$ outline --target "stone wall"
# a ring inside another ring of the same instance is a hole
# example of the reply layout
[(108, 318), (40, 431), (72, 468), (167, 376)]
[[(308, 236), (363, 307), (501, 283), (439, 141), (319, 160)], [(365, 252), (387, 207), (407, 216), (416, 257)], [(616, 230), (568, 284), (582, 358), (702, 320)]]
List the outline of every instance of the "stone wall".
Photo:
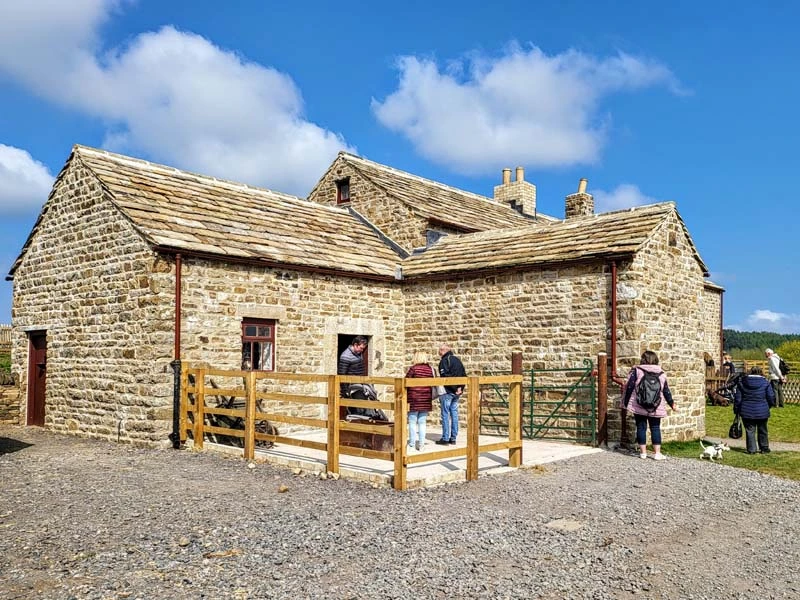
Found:
[(21, 398), (19, 386), (14, 383), (7, 382), (0, 373), (0, 423), (7, 424), (20, 424), (20, 410)]
[(308, 200), (336, 206), (337, 189), (336, 181), (348, 177), (350, 178), (350, 206), (382, 231), (391, 236), (392, 240), (409, 253), (415, 248), (425, 247), (426, 243), (425, 232), (428, 224), (427, 219), (418, 216), (403, 203), (390, 196), (367, 180), (356, 169), (339, 157), (315, 189)]
[(719, 287), (706, 285), (703, 289), (701, 297), (702, 312), (703, 314), (702, 319), (704, 327), (703, 334), (704, 347), (713, 357), (718, 368), (721, 366), (722, 345), (721, 344), (721, 330), (722, 324), (721, 320), (722, 302), (722, 296), (723, 292)]
[[(241, 322), (244, 317), (276, 320), (275, 370), (280, 372), (335, 375), (337, 367), (339, 334), (350, 338), (358, 334), (370, 336), (369, 355), (370, 375), (397, 376), (404, 373), (405, 357), (403, 331), (405, 319), (402, 288), (395, 284), (370, 282), (352, 278), (246, 266), (227, 265), (203, 260), (186, 260), (183, 269), (183, 317), (182, 338), (183, 357), (187, 365), (207, 364), (217, 368), (239, 369), (242, 361)], [(267, 411), (317, 418), (325, 416), (327, 410), (317, 405), (266, 403)], [(326, 396), (325, 384), (295, 384), (279, 388), (292, 393)], [(221, 386), (229, 383), (241, 388), (241, 383), (217, 378), (216, 383)], [(292, 428), (278, 424), (282, 432)]]
[(26, 397), (27, 331), (46, 330), (47, 339), (47, 376), (45, 425), (53, 430), (74, 432), (82, 435), (118, 439), (135, 443), (165, 443), (165, 425), (171, 420), (172, 374), (169, 364), (172, 350), (173, 287), (171, 265), (158, 258), (107, 198), (93, 174), (76, 160), (60, 175), (32, 243), (14, 276), (12, 368), (21, 381), (21, 398)]
[[(620, 271), (618, 286), (619, 341), (618, 346), (619, 371), (626, 376), (631, 367), (639, 363), (641, 353), (647, 350), (655, 351), (668, 377), (670, 389), (678, 407), (675, 413), (670, 412), (662, 424), (662, 432), (665, 440), (678, 439), (691, 439), (705, 434), (705, 411), (704, 380), (702, 354), (706, 347), (707, 320), (711, 317), (702, 305), (704, 284), (702, 271), (690, 248), (689, 241), (678, 218), (673, 214), (654, 234), (628, 266)], [(618, 428), (619, 424), (610, 418), (611, 429)], [(631, 418), (628, 429), (629, 434), (635, 431)]]
[(509, 372), (511, 352), (523, 352), (525, 368), (562, 365), (571, 366), (606, 349), (607, 310), (610, 281), (606, 265), (595, 264), (505, 274), (461, 278), (449, 281), (420, 282), (408, 286), (406, 294), (406, 357), (419, 348), (433, 353), (441, 342), (450, 342), (470, 374)]
[[(448, 342), (462, 360), (469, 375), (510, 373), (512, 351), (522, 352), (524, 370), (580, 367), (587, 358), (594, 360), (598, 352), (607, 350), (607, 334), (610, 299), (610, 277), (607, 265), (596, 264), (460, 278), (456, 280), (421, 282), (409, 285), (406, 292), (406, 360), (417, 349), (429, 352), (434, 362), (438, 362), (437, 350), (441, 342)], [(438, 423), (438, 413), (435, 409), (431, 420)], [(463, 422), (467, 412), (462, 410), (459, 416)]]

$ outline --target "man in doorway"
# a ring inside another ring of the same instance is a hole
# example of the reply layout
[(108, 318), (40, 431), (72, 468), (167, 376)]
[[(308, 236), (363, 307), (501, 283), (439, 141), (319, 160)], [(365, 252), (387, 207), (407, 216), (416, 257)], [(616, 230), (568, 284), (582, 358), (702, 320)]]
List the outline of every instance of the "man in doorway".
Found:
[[(349, 347), (344, 350), (339, 358), (337, 372), (340, 375), (366, 376), (366, 372), (363, 354), (366, 350), (368, 345), (368, 339), (361, 335), (354, 337)], [(352, 383), (343, 383), (340, 387), (340, 396), (354, 399), (377, 400), (377, 395), (374, 387), (370, 384)], [(347, 407), (347, 415), (358, 415), (372, 419), (387, 420), (385, 415), (381, 410)]]
[[(458, 432), (458, 402), (464, 391), (464, 385), (445, 386), (445, 393), (439, 397), (441, 405), (442, 438), (434, 443), (441, 445), (455, 445)], [(465, 377), (466, 373), (463, 365), (459, 358), (455, 356), (449, 344), (441, 344), (439, 351), (440, 358), (439, 367), (439, 377)]]
[(784, 402), (783, 384), (787, 378), (780, 372), (780, 357), (769, 348), (764, 351), (768, 362), (768, 377), (775, 393), (776, 405), (778, 407), (784, 407)]

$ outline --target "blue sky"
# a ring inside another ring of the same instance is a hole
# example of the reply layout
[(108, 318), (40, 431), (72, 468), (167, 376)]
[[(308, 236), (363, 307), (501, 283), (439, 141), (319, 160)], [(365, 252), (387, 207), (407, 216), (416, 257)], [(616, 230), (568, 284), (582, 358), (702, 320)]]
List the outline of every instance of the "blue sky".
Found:
[[(525, 166), (527, 179), (537, 185), (537, 210), (563, 218), (564, 198), (586, 176), (599, 211), (664, 200), (675, 200), (714, 281), (725, 287), (725, 327), (800, 334), (796, 200), (792, 200), (798, 168), (800, 85), (795, 77), (800, 45), (794, 26), (800, 19), (800, 5), (789, 2), (577, 2), (417, 2), (279, 2), (180, 0), (0, 0), (0, 268), (7, 274), (73, 144), (79, 143), (304, 196), (340, 149), (490, 197), (504, 167)], [(0, 323), (11, 321), (11, 283), (1, 282)]]

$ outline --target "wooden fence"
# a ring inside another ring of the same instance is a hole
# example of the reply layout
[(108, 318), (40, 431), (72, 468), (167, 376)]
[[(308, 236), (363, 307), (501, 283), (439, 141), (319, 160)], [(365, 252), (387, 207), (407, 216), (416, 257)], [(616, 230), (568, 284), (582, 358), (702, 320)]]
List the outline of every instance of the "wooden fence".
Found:
[[(509, 449), (509, 467), (520, 467), (522, 460), (521, 422), (520, 416), (522, 375), (480, 376), (457, 378), (401, 378), (277, 373), (185, 367), (181, 373), (180, 441), (185, 442), (191, 432), (195, 448), (202, 448), (206, 433), (243, 438), (243, 458), (253, 460), (257, 441), (270, 442), (315, 449), (327, 452), (326, 468), (328, 472), (339, 473), (339, 456), (343, 454), (394, 462), (393, 488), (406, 490), (408, 465), (466, 456), (466, 480), (475, 480), (478, 476), (478, 458), (481, 453)], [(466, 385), (467, 448), (453, 448), (416, 455), (407, 455), (407, 388), (436, 385)], [(479, 445), (479, 407), (481, 388), (485, 385), (509, 385), (509, 428), (507, 441)], [(257, 423), (264, 421), (327, 430), (327, 441), (323, 442), (257, 431)], [(386, 424), (348, 422), (339, 418), (341, 407), (379, 409), (393, 412), (394, 422)], [(340, 443), (340, 432), (358, 432), (369, 435), (388, 436), (392, 439), (392, 451), (385, 451), (347, 446)], [(392, 399), (381, 401), (360, 400), (340, 397), (340, 383), (368, 383), (382, 388), (383, 396)], [(268, 401), (273, 409), (285, 408), (287, 404), (327, 406), (327, 418), (314, 418), (262, 411), (263, 401)], [(206, 400), (208, 396), (223, 396), (244, 398), (244, 407), (240, 409), (208, 406)], [(221, 415), (243, 420), (243, 429), (218, 427), (206, 423), (206, 415)], [(209, 377), (243, 381), (243, 387), (211, 387)], [(324, 395), (309, 393), (309, 389), (325, 389)], [(259, 381), (271, 390), (258, 390)]]
[(11, 340), (11, 336), (12, 332), (11, 325), (5, 324), (0, 324), (0, 344), (9, 344), (10, 346)]

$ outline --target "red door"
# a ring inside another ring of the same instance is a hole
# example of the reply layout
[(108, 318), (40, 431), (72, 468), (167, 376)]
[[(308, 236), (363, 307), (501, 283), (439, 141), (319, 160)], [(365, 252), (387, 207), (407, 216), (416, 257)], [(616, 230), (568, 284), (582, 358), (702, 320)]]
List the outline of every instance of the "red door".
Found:
[(28, 395), (27, 414), (27, 425), (43, 426), (45, 414), (46, 365), (46, 332), (30, 332), (29, 337)]

